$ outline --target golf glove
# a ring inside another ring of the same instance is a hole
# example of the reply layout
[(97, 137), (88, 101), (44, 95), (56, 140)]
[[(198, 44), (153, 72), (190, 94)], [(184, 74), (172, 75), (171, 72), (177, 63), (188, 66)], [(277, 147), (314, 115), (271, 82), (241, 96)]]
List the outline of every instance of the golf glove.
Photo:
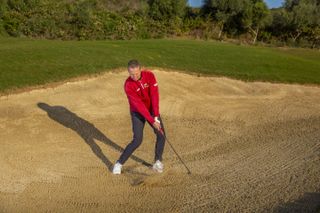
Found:
[(158, 117), (153, 118), (156, 119), (154, 120), (160, 124), (160, 121)]

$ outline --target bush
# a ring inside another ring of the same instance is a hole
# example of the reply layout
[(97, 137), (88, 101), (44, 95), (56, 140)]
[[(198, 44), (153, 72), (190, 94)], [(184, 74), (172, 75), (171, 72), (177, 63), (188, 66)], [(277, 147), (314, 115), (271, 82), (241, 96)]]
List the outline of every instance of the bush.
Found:
[(272, 36), (271, 32), (266, 31), (262, 31), (259, 33), (258, 40), (262, 42), (269, 43), (272, 37)]
[(19, 13), (15, 11), (9, 11), (4, 13), (2, 20), (3, 20), (3, 26), (7, 33), (11, 36), (12, 36), (16, 37), (21, 35), (21, 31), (22, 27), (24, 24), (24, 16)]
[[(159, 38), (181, 36), (186, 36), (198, 39), (222, 39), (224, 38), (237, 39), (241, 42), (247, 43), (249, 39), (252, 39), (245, 28), (240, 28), (237, 20), (229, 24), (220, 37), (220, 24), (209, 15), (205, 15), (201, 14), (199, 9), (187, 8), (185, 0), (133, 0), (129, 1), (123, 0), (112, 1), (92, 0), (83, 0), (79, 1), (69, 0), (0, 0), (0, 35), (6, 35), (18, 37), (25, 36), (39, 38), (71, 40), (70, 39), (86, 40), (91, 39), (99, 40), (102, 39), (140, 39)], [(317, 48), (320, 46), (320, 28), (318, 25), (313, 27), (307, 27), (297, 40), (292, 40), (290, 33), (294, 32), (287, 23), (284, 9), (274, 11), (274, 23), (268, 28), (260, 31), (258, 38), (259, 41), (265, 42), (276, 45), (287, 44), (291, 46), (297, 46)]]
[(4, 27), (4, 23), (2, 19), (0, 19), (0, 36), (6, 36), (7, 34), (7, 33)]

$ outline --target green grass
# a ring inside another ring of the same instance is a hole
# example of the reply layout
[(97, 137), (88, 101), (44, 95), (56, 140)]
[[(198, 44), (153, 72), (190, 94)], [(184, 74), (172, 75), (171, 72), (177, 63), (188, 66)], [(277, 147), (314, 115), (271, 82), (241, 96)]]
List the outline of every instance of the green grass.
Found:
[(5, 38), (0, 38), (0, 91), (47, 83), (87, 74), (91, 74), (126, 66), (128, 60), (134, 58), (139, 59), (145, 67), (157, 67), (174, 69), (212, 75), (226, 76), (238, 79), (253, 81), (253, 80), (290, 83), (313, 84), (320, 84), (320, 52), (315, 50), (297, 49), (285, 49), (250, 46), (241, 46), (227, 43), (187, 40), (149, 40), (127, 41), (59, 41)]

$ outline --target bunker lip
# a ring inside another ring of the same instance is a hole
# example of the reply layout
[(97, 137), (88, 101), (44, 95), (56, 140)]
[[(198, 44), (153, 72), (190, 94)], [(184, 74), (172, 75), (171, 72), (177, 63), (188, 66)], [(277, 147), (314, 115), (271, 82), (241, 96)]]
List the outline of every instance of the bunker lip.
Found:
[(146, 124), (143, 143), (134, 153), (124, 166), (122, 175), (115, 177), (109, 169), (120, 155), (120, 151), (131, 139), (132, 135), (128, 103), (122, 87), (128, 73), (124, 68), (115, 71), (77, 79), (71, 82), (63, 82), (48, 88), (38, 88), (34, 90), (0, 97), (0, 207), (4, 212), (23, 211), (27, 209), (31, 211), (102, 211), (111, 210), (117, 212), (125, 211), (129, 208), (133, 212), (162, 210), (166, 212), (195, 210), (204, 211), (260, 211), (268, 209), (273, 210), (312, 211), (318, 208), (320, 188), (319, 148), (320, 134), (320, 101), (318, 97), (320, 88), (302, 85), (239, 81), (223, 77), (200, 77), (170, 70), (153, 69), (158, 80), (160, 92), (160, 110), (167, 132), (168, 138), (193, 174), (187, 175), (184, 168), (167, 144), (164, 153), (165, 172), (161, 174), (154, 173), (148, 165), (153, 164), (155, 139), (151, 128)]
[[(98, 77), (103, 76), (107, 73), (117, 73), (122, 72), (127, 69), (124, 67), (120, 67), (116, 69), (106, 70), (100, 72), (89, 74), (83, 74), (80, 76), (78, 76), (62, 80), (59, 80), (54, 82), (50, 82), (39, 85), (26, 86), (21, 88), (12, 88), (2, 91), (0, 91), (0, 98), (4, 96), (6, 96), (14, 94), (18, 94), (35, 90), (53, 88), (55, 88), (63, 84), (86, 80), (94, 78), (100, 78)], [(179, 70), (166, 68), (154, 67), (149, 67), (145, 69), (156, 70), (163, 72), (177, 72), (186, 74), (199, 77), (206, 77), (213, 78), (211, 77), (220, 78), (224, 78), (236, 80), (250, 83), (251, 82), (269, 83), (273, 84), (292, 85), (297, 85), (311, 87), (315, 87), (320, 88), (319, 84), (306, 83), (302, 84), (296, 83), (287, 83), (278, 81), (258, 80), (247, 80), (247, 81), (226, 76), (222, 75), (212, 74), (201, 73), (183, 70)]]

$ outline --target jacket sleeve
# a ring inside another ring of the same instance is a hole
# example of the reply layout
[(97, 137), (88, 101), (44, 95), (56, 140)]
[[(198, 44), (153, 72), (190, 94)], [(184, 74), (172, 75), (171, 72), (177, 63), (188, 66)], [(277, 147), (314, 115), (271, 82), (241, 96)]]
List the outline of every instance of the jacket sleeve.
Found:
[(158, 84), (154, 75), (151, 71), (150, 73), (150, 90), (151, 104), (154, 115), (155, 116), (159, 116), (159, 95)]
[(155, 122), (154, 118), (153, 118), (148, 110), (145, 105), (137, 94), (136, 91), (126, 84), (124, 89), (125, 89), (126, 94), (128, 98), (129, 104), (133, 106), (137, 109), (140, 114), (151, 124), (152, 124)]

